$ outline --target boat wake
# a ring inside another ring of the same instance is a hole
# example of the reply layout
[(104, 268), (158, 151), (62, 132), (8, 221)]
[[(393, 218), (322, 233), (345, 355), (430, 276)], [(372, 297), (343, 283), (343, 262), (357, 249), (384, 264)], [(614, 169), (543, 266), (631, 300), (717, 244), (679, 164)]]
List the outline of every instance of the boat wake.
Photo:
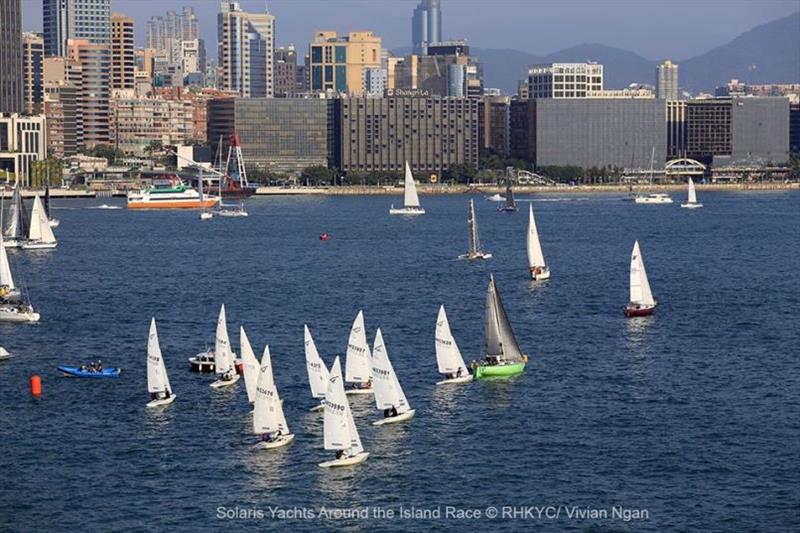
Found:
[(111, 210), (115, 210), (122, 209), (122, 207), (118, 206), (111, 206), (106, 204), (102, 204), (99, 206), (93, 206), (86, 208), (89, 209), (96, 209)]

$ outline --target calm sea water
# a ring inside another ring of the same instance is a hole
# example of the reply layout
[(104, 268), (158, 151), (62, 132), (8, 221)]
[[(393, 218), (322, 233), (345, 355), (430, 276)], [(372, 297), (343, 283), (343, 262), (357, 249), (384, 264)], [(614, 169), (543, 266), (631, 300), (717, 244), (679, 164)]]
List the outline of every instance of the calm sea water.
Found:
[[(296, 198), (252, 199), (249, 219), (201, 222), (194, 213), (92, 209), (104, 201), (56, 201), (58, 249), (52, 252), (12, 252), (12, 262), (43, 317), (38, 325), (0, 325), (0, 343), (17, 356), (0, 366), (0, 529), (26, 531), (151, 529), (197, 531), (261, 529), (317, 531), (321, 528), (461, 531), (491, 528), (587, 531), (785, 531), (800, 528), (800, 337), (798, 326), (800, 247), (800, 193), (706, 193), (703, 209), (692, 211), (673, 206), (637, 206), (612, 195), (576, 196), (541, 195), (533, 198), (545, 254), (554, 274), (548, 283), (534, 285), (528, 280), (525, 251), (526, 197), (519, 214), (498, 214), (493, 203), (476, 199), (482, 242), (495, 258), (479, 265), (454, 260), (466, 247), (466, 196), (422, 198), (429, 214), (413, 219), (387, 216), (390, 197)], [(325, 471), (316, 465), (332, 455), (322, 449), (322, 416), (307, 411), (311, 405), (303, 357), (303, 324), (308, 322), (325, 363), (342, 354), (357, 310), (364, 309), (370, 342), (380, 325), (396, 371), (417, 416), (408, 424), (376, 428), (369, 424), (381, 416), (368, 396), (350, 399), (369, 460), (359, 468)], [(186, 359), (212, 342), (218, 307), (226, 302), (230, 333), (238, 352), (238, 325), (244, 325), (258, 355), (268, 342), (294, 443), (277, 453), (255, 451), (243, 383), (223, 392), (209, 389), (210, 376), (191, 373)], [(481, 356), (483, 303), (488, 274), (493, 271), (520, 344), (531, 357), (525, 374), (515, 380), (436, 388), (433, 334), (438, 306), (445, 303), (456, 339), (467, 360)], [(163, 412), (146, 412), (145, 355), (149, 317), (155, 317), (177, 402)], [(441, 510), (442, 518), (427, 520), (340, 519), (272, 520), (268, 508), (306, 507), (315, 514), (321, 507)], [(625, 320), (629, 255), (634, 239), (639, 239), (659, 309), (650, 319)], [(54, 367), (96, 359), (125, 368), (120, 380), (101, 382), (60, 377)], [(558, 508), (521, 519), (446, 519), (446, 506), (485, 512), (490, 505)], [(612, 506), (647, 511), (649, 519), (625, 521), (612, 516)], [(28, 394), (28, 377), (42, 375), (44, 394), (36, 401)], [(604, 511), (609, 517), (568, 518), (571, 509)], [(220, 519), (226, 510), (238, 509), (257, 519)], [(333, 234), (332, 242), (317, 240), (323, 230)]]

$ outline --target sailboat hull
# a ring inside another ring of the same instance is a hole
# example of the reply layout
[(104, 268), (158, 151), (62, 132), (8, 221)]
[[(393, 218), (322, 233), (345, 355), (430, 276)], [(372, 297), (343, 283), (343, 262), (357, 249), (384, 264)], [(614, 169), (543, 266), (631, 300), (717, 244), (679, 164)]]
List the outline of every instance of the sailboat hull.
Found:
[(685, 204), (681, 204), (681, 207), (684, 208), (692, 209), (699, 208), (703, 207), (703, 204), (699, 203), (687, 203)]
[(649, 316), (653, 314), (656, 306), (644, 306), (640, 305), (628, 304), (626, 307), (624, 312), (626, 317), (638, 317)]
[(447, 379), (437, 382), (436, 385), (459, 384), (467, 383), (473, 381), (473, 374), (469, 374), (465, 376)]
[(390, 208), (389, 213), (391, 215), (404, 215), (409, 216), (422, 215), (426, 214), (424, 208), (418, 207), (420, 208), (407, 207), (402, 208)]
[(530, 268), (531, 278), (536, 281), (541, 281), (545, 280), (550, 279), (550, 272), (549, 268), (545, 267), (537, 267), (533, 268)]
[(353, 456), (337, 459), (330, 461), (319, 463), (318, 467), (327, 468), (343, 467), (355, 465), (365, 462), (369, 455), (369, 452), (361, 452)]
[(170, 404), (174, 402), (177, 396), (173, 394), (169, 397), (164, 399), (159, 399), (150, 401), (146, 405), (147, 408), (153, 408), (162, 407)]
[(497, 377), (508, 377), (520, 374), (525, 370), (525, 363), (512, 363), (514, 364), (498, 365), (479, 365), (475, 370), (475, 378), (477, 379)]
[(458, 257), (458, 259), (471, 261), (478, 260), (485, 260), (489, 259), (493, 257), (491, 253), (486, 253), (480, 252), (473, 254), (463, 254)]
[(24, 240), (8, 239), (4, 239), (3, 244), (5, 248), (22, 248), (25, 242)]
[(22, 248), (27, 250), (34, 249), (53, 249), (57, 247), (57, 243), (47, 243), (41, 242), (29, 241), (23, 244), (22, 243)]
[(412, 409), (411, 410), (401, 413), (396, 416), (386, 417), (380, 420), (373, 422), (373, 426), (379, 426), (389, 424), (398, 423), (409, 420), (414, 416), (416, 410)]
[(40, 317), (39, 313), (33, 312), (23, 312), (13, 311), (8, 309), (0, 308), (0, 322), (27, 323), (39, 322)]
[(311, 412), (319, 412), (324, 411), (325, 404), (324, 403), (320, 403), (320, 404), (315, 406), (308, 410)]
[(235, 374), (230, 380), (226, 380), (220, 379), (214, 382), (209, 385), (210, 387), (219, 389), (225, 387), (230, 386), (238, 382), (241, 376), (239, 374)]
[(282, 447), (287, 445), (291, 443), (294, 439), (295, 435), (290, 433), (291, 434), (283, 435), (278, 439), (271, 442), (267, 442), (261, 441), (254, 446), (259, 449), (273, 449)]
[(374, 394), (373, 389), (374, 388), (371, 387), (367, 388), (352, 388), (346, 389), (346, 395), (357, 395)]
[(515, 207), (501, 207), (497, 209), (499, 213), (500, 212), (517, 212), (519, 208)]
[(59, 227), (60, 223), (61, 222), (57, 219), (50, 219), (49, 218), (48, 223), (51, 228), (55, 228)]

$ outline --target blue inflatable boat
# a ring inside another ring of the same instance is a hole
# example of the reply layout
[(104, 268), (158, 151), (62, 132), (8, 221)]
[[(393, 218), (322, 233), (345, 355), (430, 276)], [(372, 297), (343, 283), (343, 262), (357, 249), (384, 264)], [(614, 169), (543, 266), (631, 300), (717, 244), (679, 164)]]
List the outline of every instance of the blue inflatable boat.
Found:
[(118, 378), (122, 370), (120, 368), (112, 367), (104, 368), (99, 371), (94, 371), (86, 368), (66, 366), (59, 366), (58, 370), (66, 375), (74, 377), (91, 378)]

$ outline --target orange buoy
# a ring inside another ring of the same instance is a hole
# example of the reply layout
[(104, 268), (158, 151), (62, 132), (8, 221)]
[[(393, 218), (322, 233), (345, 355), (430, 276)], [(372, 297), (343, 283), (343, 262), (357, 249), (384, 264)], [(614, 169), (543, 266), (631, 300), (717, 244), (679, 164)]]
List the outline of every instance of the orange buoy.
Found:
[(32, 396), (40, 396), (42, 392), (41, 379), (39, 375), (33, 375), (30, 379), (30, 388)]

